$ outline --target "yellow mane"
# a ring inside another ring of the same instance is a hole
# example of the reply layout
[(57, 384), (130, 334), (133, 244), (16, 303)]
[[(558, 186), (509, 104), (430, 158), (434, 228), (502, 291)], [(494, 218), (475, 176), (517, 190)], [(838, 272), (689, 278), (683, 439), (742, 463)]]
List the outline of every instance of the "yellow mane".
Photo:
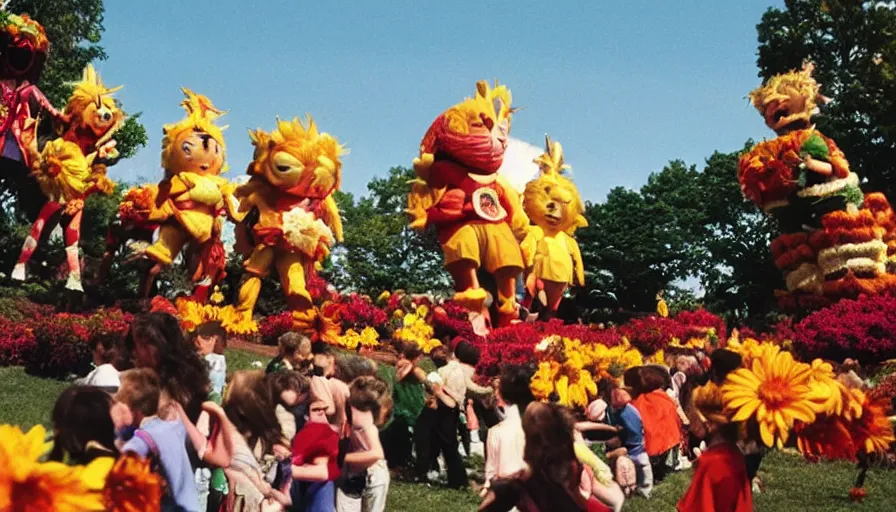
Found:
[(83, 116), (93, 104), (98, 109), (105, 106), (115, 115), (116, 122), (105, 134), (99, 144), (110, 138), (115, 131), (119, 128), (124, 119), (124, 115), (113, 100), (112, 95), (124, 86), (106, 88), (99, 75), (91, 64), (87, 64), (83, 72), (81, 81), (74, 83), (75, 87), (65, 107), (65, 113), (72, 115), (72, 124), (77, 125), (83, 125), (88, 122)]
[(825, 98), (820, 95), (820, 86), (813, 77), (814, 65), (807, 63), (800, 71), (792, 70), (786, 73), (775, 75), (749, 94), (749, 98), (755, 108), (763, 114), (767, 105), (773, 101), (787, 99), (795, 92), (799, 96), (805, 98), (805, 112), (811, 113), (815, 111), (819, 101), (823, 102)]
[(320, 166), (333, 171), (337, 177), (335, 187), (339, 187), (341, 180), (341, 156), (345, 155), (347, 151), (344, 146), (339, 144), (336, 138), (327, 133), (320, 133), (311, 116), (307, 114), (307, 128), (297, 117), (290, 121), (277, 120), (277, 128), (269, 134), (261, 129), (249, 132), (255, 149), (252, 163), (248, 169), (248, 174), (262, 174), (272, 155), (279, 151), (287, 151), (304, 164), (306, 169), (314, 169)]
[(162, 167), (168, 170), (169, 155), (171, 144), (182, 132), (193, 130), (204, 132), (212, 137), (221, 148), (222, 152), (226, 150), (223, 132), (227, 127), (214, 124), (215, 120), (227, 112), (215, 108), (210, 99), (203, 95), (198, 95), (185, 88), (181, 88), (187, 98), (181, 102), (181, 106), (186, 110), (188, 116), (176, 123), (168, 124), (163, 127), (164, 136), (162, 142)]
[(508, 121), (514, 111), (511, 107), (512, 99), (511, 93), (505, 85), (500, 85), (496, 80), (494, 88), (490, 87), (487, 81), (478, 81), (476, 93), (472, 98), (466, 98), (460, 103), (448, 109), (445, 113), (450, 129), (459, 134), (469, 133), (470, 124), (480, 120), (480, 114), (484, 114), (497, 125), (504, 121)]

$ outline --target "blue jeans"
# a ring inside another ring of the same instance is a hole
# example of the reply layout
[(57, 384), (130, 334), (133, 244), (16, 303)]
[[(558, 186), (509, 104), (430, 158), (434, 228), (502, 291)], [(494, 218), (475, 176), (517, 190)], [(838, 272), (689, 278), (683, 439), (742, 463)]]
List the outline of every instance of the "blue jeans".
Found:
[(310, 483), (306, 482), (294, 481), (291, 488), (291, 497), (293, 501), (293, 505), (292, 510), (299, 512), (334, 512), (336, 508), (335, 505), (335, 483), (331, 481)]

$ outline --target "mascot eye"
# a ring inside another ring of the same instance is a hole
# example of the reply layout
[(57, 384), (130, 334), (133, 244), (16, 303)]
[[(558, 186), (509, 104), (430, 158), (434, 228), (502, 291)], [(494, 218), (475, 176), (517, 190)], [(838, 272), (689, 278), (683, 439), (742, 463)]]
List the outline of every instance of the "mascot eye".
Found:
[(286, 172), (290, 170), (291, 168), (290, 166), (286, 165), (277, 165), (276, 167), (278, 171), (282, 172)]
[(548, 186), (544, 188), (544, 192), (548, 194), (550, 194), (551, 190), (551, 188), (552, 187)]
[(184, 142), (182, 145), (182, 150), (185, 154), (189, 156), (191, 154), (191, 150), (192, 144), (188, 142)]
[(301, 161), (300, 161), (292, 155), (286, 152), (277, 152), (272, 159), (273, 168), (282, 173), (295, 173), (296, 171), (301, 172), (304, 167)]

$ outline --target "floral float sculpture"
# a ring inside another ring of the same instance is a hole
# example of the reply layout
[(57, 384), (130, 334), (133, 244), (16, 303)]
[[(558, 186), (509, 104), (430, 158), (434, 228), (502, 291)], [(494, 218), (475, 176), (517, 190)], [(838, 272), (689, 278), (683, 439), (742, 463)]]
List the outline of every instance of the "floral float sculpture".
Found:
[(57, 214), (61, 213), (60, 221), (64, 228), (64, 237), (68, 267), (66, 289), (82, 291), (79, 251), (80, 227), (85, 199), (93, 193), (111, 194), (116, 185), (106, 176), (106, 166), (119, 156), (112, 136), (123, 124), (125, 116), (111, 95), (122, 87), (106, 88), (91, 64), (84, 69), (82, 80), (77, 83), (64, 111), (67, 123), (61, 137), (46, 144), (39, 157), (34, 162), (33, 174), (47, 200), (25, 241), (12, 275), (13, 279), (24, 280), (26, 276), (26, 265), (36, 249), (43, 231)]
[(418, 179), (413, 183), (408, 199), (408, 213), (412, 216), (411, 227), (416, 229), (435, 228), (445, 257), (445, 266), (453, 279), (455, 291), (454, 300), (473, 312), (483, 312), (488, 294), (480, 284), (476, 272), (481, 269), (496, 277), (498, 326), (508, 325), (518, 317), (515, 295), (516, 278), (523, 270), (525, 261), (520, 246), (529, 229), (529, 221), (522, 208), (518, 194), (508, 182), (496, 173), (503, 162), (512, 112), (510, 91), (504, 86), (489, 87), (488, 82), (482, 81), (477, 84), (476, 95), (452, 107), (436, 118), (422, 140), (419, 157), (413, 163)]
[(116, 216), (110, 223), (107, 233), (105, 251), (101, 263), (97, 282), (102, 282), (108, 274), (117, 252), (130, 240), (142, 245), (138, 252), (143, 252), (153, 241), (153, 236), (159, 227), (159, 223), (149, 220), (150, 215), (158, 193), (158, 187), (154, 184), (144, 184), (143, 186), (129, 188), (124, 194)]
[(147, 218), (147, 222), (156, 222), (160, 224), (158, 240), (145, 251), (145, 255), (156, 262), (142, 282), (142, 293), (145, 298), (149, 296), (155, 278), (164, 266), (171, 265), (184, 247), (188, 246), (186, 257), (195, 285), (193, 299), (201, 303), (207, 302), (209, 292), (224, 276), (225, 253), (221, 237), (224, 213), (231, 217), (235, 215), (236, 205), (232, 195), (234, 186), (219, 174), (226, 171), (223, 129), (213, 122), (225, 112), (216, 109), (207, 97), (182, 89), (187, 98), (180, 104), (187, 111), (187, 117), (163, 128), (162, 154), (161, 159), (165, 177), (158, 185), (156, 197)]
[(523, 243), (524, 251), (531, 260), (527, 262), (528, 274), (525, 286), (530, 297), (537, 297), (543, 307), (539, 312), (539, 319), (549, 319), (555, 314), (568, 285), (583, 286), (585, 278), (581, 252), (573, 234), (577, 228), (588, 226), (584, 215), (584, 204), (578, 191), (572, 181), (560, 174), (570, 167), (564, 164), (561, 143), (551, 141), (546, 135), (546, 152), (535, 160), (541, 171), (541, 175), (527, 184), (523, 198), (523, 208), (533, 225)]
[(252, 178), (236, 190), (242, 222), (237, 232), (238, 244), (249, 248), (245, 266), (246, 274), (240, 287), (236, 307), (239, 320), (227, 328), (236, 333), (256, 332), (257, 328), (252, 315), (261, 287), (261, 281), (274, 267), (278, 272), (289, 310), (293, 311), (297, 329), (311, 329), (320, 317), (306, 284), (315, 276), (315, 265), (325, 258), (336, 241), (343, 239), (342, 221), (333, 194), (340, 186), (343, 148), (332, 135), (320, 132), (309, 115), (306, 126), (297, 118), (290, 121), (278, 121), (276, 129), (270, 133), (259, 130), (249, 133), (256, 151), (247, 171)]
[(812, 66), (808, 65), (801, 70), (775, 76), (750, 94), (751, 102), (763, 116), (767, 125), (778, 134), (777, 138), (758, 144), (739, 160), (738, 176), (744, 195), (780, 222), (781, 234), (770, 244), (775, 263), (784, 275), (787, 291), (779, 293), (779, 300), (784, 307), (807, 307), (862, 294), (875, 295), (896, 287), (896, 277), (887, 271), (888, 262), (896, 262), (896, 245), (893, 213), (885, 197), (878, 193), (864, 195), (860, 189), (858, 176), (852, 172), (844, 155), (833, 141), (816, 130), (811, 120), (818, 102), (826, 101), (812, 75)]

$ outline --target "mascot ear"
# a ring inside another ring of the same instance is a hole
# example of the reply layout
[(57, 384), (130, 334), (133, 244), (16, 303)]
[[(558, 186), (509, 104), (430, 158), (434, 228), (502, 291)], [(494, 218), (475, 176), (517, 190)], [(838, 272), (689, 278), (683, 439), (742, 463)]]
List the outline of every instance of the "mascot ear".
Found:
[(579, 227), (587, 227), (588, 223), (586, 219), (583, 215), (577, 215), (576, 218), (576, 226)]
[(255, 131), (254, 131), (250, 129), (248, 131), (251, 143), (255, 146), (257, 146), (258, 138)]

